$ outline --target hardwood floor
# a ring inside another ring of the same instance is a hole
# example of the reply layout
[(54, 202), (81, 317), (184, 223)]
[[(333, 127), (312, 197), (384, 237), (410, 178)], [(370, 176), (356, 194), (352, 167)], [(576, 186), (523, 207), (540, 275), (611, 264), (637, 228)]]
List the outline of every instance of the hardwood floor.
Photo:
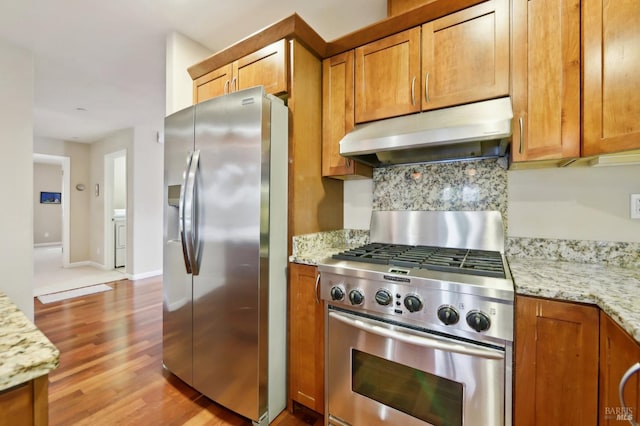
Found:
[[(110, 284), (114, 290), (45, 305), (35, 299), (35, 323), (61, 352), (59, 367), (50, 373), (49, 396), (49, 421), (51, 425), (193, 425), (251, 425), (250, 421), (216, 404), (189, 387), (162, 368), (162, 285), (160, 277), (134, 281), (125, 280)], [(306, 426), (310, 424), (322, 425), (322, 418), (302, 410), (296, 410), (295, 415), (285, 411), (271, 424), (282, 426)]]

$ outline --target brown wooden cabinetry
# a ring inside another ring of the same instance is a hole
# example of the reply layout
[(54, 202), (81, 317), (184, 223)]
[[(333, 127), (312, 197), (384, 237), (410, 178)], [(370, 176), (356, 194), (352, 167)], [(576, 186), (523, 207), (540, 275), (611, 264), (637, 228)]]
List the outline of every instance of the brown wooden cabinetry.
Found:
[(355, 122), (359, 123), (417, 112), (505, 96), (509, 95), (510, 49), (510, 38), (509, 33), (510, 9), (508, 0), (490, 0), (431, 21), (422, 25), (362, 46), (355, 49)]
[(596, 425), (598, 420), (598, 365), (599, 311), (596, 307), (523, 296), (516, 297), (515, 369), (514, 424), (518, 426), (531, 425)]
[(640, 54), (640, 2), (633, 0), (624, 0), (613, 2), (602, 0), (583, 0), (583, 24), (582, 28), (584, 65), (583, 76), (583, 155), (592, 155), (640, 148), (640, 71)]
[(231, 63), (208, 73), (194, 80), (194, 104), (211, 98), (235, 91), (260, 85), (264, 86), (267, 93), (279, 95), (287, 92), (288, 71), (287, 62), (287, 41), (282, 39)]
[(323, 134), (322, 171), (323, 176), (340, 178), (345, 179), (355, 177), (372, 177), (372, 168), (341, 156), (339, 150), (339, 143), (343, 136), (354, 128), (354, 51), (352, 50), (324, 60), (323, 65)]
[(232, 63), (235, 80), (230, 87), (241, 89), (261, 84), (272, 94), (286, 94), (289, 112), (288, 177), (288, 253), (291, 253), (291, 236), (343, 228), (343, 183), (337, 179), (322, 179), (322, 62), (317, 52), (308, 47), (315, 45), (318, 38), (310, 27), (296, 15), (275, 24), (260, 33), (216, 54), (189, 68), (189, 72), (194, 81), (194, 103), (202, 101), (197, 94), (198, 81), (224, 67), (225, 63)]
[(513, 84), (512, 95), (514, 114), (512, 157), (514, 162), (536, 160), (560, 159), (580, 156), (580, 29), (581, 21), (580, 0), (513, 0)]
[(422, 26), (422, 85), (417, 83), (416, 88), (424, 85), (424, 91), (422, 95), (422, 110), (428, 110), (509, 95), (509, 0), (491, 0), (480, 4), (429, 22)]
[(387, 16), (394, 16), (402, 14), (424, 5), (435, 2), (437, 0), (387, 0)]
[(0, 391), (0, 426), (44, 426), (48, 424), (48, 374), (4, 391)]
[(318, 269), (314, 266), (290, 263), (289, 296), (289, 396), (291, 400), (299, 403), (320, 413), (324, 413), (324, 318), (323, 306), (318, 294)]
[(420, 75), (420, 28), (413, 28), (365, 45), (355, 49), (355, 122), (358, 123), (407, 114), (420, 111), (420, 94), (421, 90)]
[(599, 426), (611, 426), (625, 424), (628, 417), (622, 418), (626, 414), (631, 414), (635, 423), (640, 420), (640, 374), (636, 374), (629, 379), (625, 387), (624, 399), (626, 405), (631, 410), (627, 412), (623, 411), (620, 402), (618, 388), (621, 379), (624, 374), (631, 366), (640, 361), (640, 345), (607, 315), (601, 311), (600, 316), (600, 387)]

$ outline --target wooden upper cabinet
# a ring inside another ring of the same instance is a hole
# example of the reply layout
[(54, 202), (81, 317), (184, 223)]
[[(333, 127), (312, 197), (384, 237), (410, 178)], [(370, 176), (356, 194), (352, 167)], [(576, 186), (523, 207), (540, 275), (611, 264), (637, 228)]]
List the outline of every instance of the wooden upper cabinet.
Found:
[[(604, 426), (613, 426), (625, 424), (628, 418), (617, 417), (621, 414), (620, 403), (618, 389), (621, 378), (630, 367), (640, 361), (640, 345), (602, 311), (600, 317), (600, 372), (599, 425)], [(640, 418), (640, 373), (637, 373), (629, 378), (624, 389), (624, 399), (626, 407), (630, 408), (629, 414), (633, 416), (633, 421), (638, 422)]]
[(240, 59), (232, 63), (210, 72), (194, 80), (194, 103), (198, 103), (211, 98), (247, 88), (264, 85), (266, 93), (280, 95), (288, 91), (288, 44), (286, 40), (282, 39)]
[(402, 14), (416, 8), (417, 7), (432, 3), (437, 0), (387, 0), (387, 16), (391, 17)]
[(232, 77), (232, 63), (210, 72), (194, 80), (193, 84), (194, 90), (194, 103), (198, 103), (221, 95), (229, 93), (229, 88)]
[(279, 95), (287, 92), (287, 83), (288, 79), (287, 72), (287, 50), (288, 44), (286, 40), (282, 39), (238, 60), (233, 63), (233, 77), (231, 86), (233, 91), (240, 90), (261, 85), (265, 86), (265, 91), (270, 94)]
[(522, 296), (516, 296), (515, 366), (514, 426), (557, 425), (570, 426), (597, 425), (598, 413), (599, 311), (597, 307)]
[(510, 17), (509, 0), (491, 0), (427, 23), (422, 26), (422, 84), (424, 88), (422, 95), (422, 110), (428, 110), (509, 95), (509, 21)]
[(421, 90), (420, 75), (420, 28), (416, 27), (362, 46), (355, 49), (355, 122), (358, 123), (407, 114), (420, 111), (420, 94)]
[(583, 24), (582, 28), (584, 65), (583, 76), (583, 156), (640, 148), (640, 2), (636, 0), (583, 0)]
[(513, 161), (523, 161), (580, 157), (580, 81), (581, 77), (580, 56), (580, 0), (513, 0), (513, 83), (512, 98), (514, 111), (512, 155)]
[(352, 50), (327, 59), (323, 60), (323, 88), (322, 171), (323, 176), (347, 179), (353, 177), (372, 177), (372, 171), (370, 167), (341, 156), (339, 150), (339, 142), (354, 126), (354, 51)]

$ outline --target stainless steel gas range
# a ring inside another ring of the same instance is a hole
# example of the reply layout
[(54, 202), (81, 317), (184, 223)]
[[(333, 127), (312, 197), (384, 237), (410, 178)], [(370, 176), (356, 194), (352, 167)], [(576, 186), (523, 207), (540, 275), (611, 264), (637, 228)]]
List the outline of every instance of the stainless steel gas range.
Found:
[(370, 244), (337, 254), (318, 265), (321, 279), (321, 296), (326, 302), (326, 382), (325, 387), (326, 425), (384, 425), (510, 426), (512, 422), (512, 379), (514, 300), (513, 282), (504, 254), (504, 233), (501, 213), (494, 211), (468, 212), (396, 211), (376, 211), (371, 215)]

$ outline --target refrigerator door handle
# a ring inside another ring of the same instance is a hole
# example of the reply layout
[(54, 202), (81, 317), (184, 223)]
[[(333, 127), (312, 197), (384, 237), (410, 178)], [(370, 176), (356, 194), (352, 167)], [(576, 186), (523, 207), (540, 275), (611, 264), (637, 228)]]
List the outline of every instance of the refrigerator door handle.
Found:
[(189, 259), (191, 272), (194, 276), (199, 274), (199, 270), (197, 260), (197, 234), (196, 211), (197, 207), (196, 194), (196, 180), (198, 168), (200, 152), (199, 150), (195, 150), (192, 155), (186, 179), (186, 185), (184, 197), (184, 222), (187, 254)]
[(178, 212), (179, 216), (179, 231), (186, 271), (188, 274), (192, 274), (191, 264), (187, 247), (187, 242), (185, 232), (185, 191), (187, 184), (189, 172), (192, 160), (192, 153), (190, 153), (186, 160), (186, 166), (183, 175), (183, 180), (180, 191)]

